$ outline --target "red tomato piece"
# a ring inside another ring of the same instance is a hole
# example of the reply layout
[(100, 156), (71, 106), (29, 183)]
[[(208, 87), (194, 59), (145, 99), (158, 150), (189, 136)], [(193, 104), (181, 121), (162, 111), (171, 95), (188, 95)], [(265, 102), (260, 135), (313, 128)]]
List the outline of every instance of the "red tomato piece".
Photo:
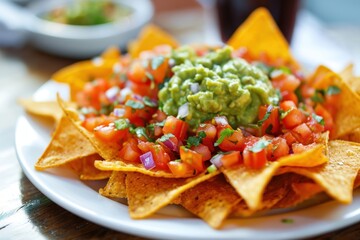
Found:
[(251, 148), (247, 147), (246, 147), (243, 152), (243, 161), (245, 166), (254, 169), (259, 169), (265, 166), (267, 162), (267, 156), (266, 149), (261, 150), (260, 152), (256, 152), (256, 153), (249, 150)]
[(202, 155), (192, 150), (186, 148), (182, 146), (181, 148), (180, 146), (180, 159), (184, 162), (188, 164), (193, 167), (193, 168), (199, 172), (201, 172), (205, 170), (204, 164), (202, 159)]
[(271, 158), (269, 159), (275, 160), (281, 158), (281, 157), (289, 155), (290, 148), (289, 147), (286, 140), (285, 139), (280, 137), (277, 137), (273, 139), (271, 143)]
[(281, 93), (283, 91), (293, 92), (297, 89), (296, 88), (300, 86), (301, 81), (293, 75), (282, 73), (283, 74), (278, 74), (271, 79), (272, 84), (275, 88), (280, 89)]
[(162, 83), (164, 80), (167, 73), (169, 69), (168, 59), (165, 58), (163, 62), (162, 62), (160, 66), (159, 66), (155, 69), (150, 68), (149, 72), (153, 77), (155, 82), (158, 83)]
[(173, 116), (168, 116), (165, 121), (163, 129), (163, 133), (166, 134), (170, 133), (174, 135), (179, 141), (183, 141), (186, 137), (187, 136), (188, 124), (184, 121)]
[(194, 169), (188, 164), (184, 162), (175, 161), (171, 161), (167, 164), (172, 174), (173, 174), (178, 177), (182, 177), (192, 175), (192, 174), (194, 171)]
[(264, 105), (259, 107), (259, 114), (258, 116), (259, 120), (262, 120), (265, 116), (268, 110), (272, 111), (270, 113), (270, 114), (268, 118), (262, 123), (261, 127), (262, 135), (267, 134), (272, 134), (274, 135), (279, 133), (280, 129), (280, 119), (279, 108), (277, 107), (271, 107), (271, 110), (269, 108), (269, 106)]
[(240, 151), (231, 151), (233, 152), (223, 154), (221, 158), (222, 165), (226, 168), (230, 167), (239, 163), (242, 161), (242, 157), (241, 156)]
[(307, 124), (303, 123), (302, 123), (291, 130), (292, 134), (298, 142), (305, 144), (309, 144), (309, 143), (313, 142), (313, 133), (310, 128), (309, 128)]
[(99, 138), (100, 140), (108, 142), (119, 142), (123, 139), (127, 138), (128, 134), (128, 129), (118, 130), (116, 128), (114, 124), (115, 123), (111, 123), (107, 125), (100, 125), (96, 127), (95, 126), (94, 133), (95, 137)]
[(144, 83), (148, 82), (148, 80), (146, 76), (146, 69), (143, 65), (142, 61), (138, 60), (137, 61), (133, 61), (127, 73), (127, 78), (131, 81), (137, 83)]
[(283, 101), (287, 101), (289, 100), (294, 102), (296, 106), (297, 104), (298, 106), (298, 99), (297, 95), (294, 92), (285, 91), (281, 92), (282, 100)]
[(325, 131), (331, 131), (333, 129), (334, 123), (333, 118), (329, 112), (320, 104), (317, 104), (315, 108), (315, 113), (320, 116), (323, 117), (325, 123), (324, 127)]
[(140, 156), (142, 153), (138, 147), (137, 148), (137, 144), (136, 140), (131, 138), (123, 144), (123, 146), (119, 153), (119, 157), (127, 161), (136, 162), (141, 162), (140, 160)]
[(205, 161), (209, 160), (211, 157), (211, 152), (207, 146), (202, 144), (197, 145), (199, 146), (195, 146), (191, 147), (191, 151), (192, 150), (202, 155), (202, 160)]
[[(219, 144), (219, 148), (224, 151), (239, 151), (243, 149), (244, 147), (245, 140), (243, 134), (241, 130), (234, 130), (234, 131), (231, 136), (227, 137), (225, 137), (223, 141)], [(218, 137), (222, 136), (221, 135), (221, 130), (218, 134)], [(223, 129), (222, 131), (224, 131)]]

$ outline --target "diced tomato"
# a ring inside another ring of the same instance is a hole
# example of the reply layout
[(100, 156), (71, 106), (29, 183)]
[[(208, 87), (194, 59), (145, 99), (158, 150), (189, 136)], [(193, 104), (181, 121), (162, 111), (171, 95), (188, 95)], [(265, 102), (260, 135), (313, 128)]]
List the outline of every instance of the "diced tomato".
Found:
[(226, 168), (230, 167), (239, 163), (242, 161), (242, 157), (241, 156), (240, 151), (231, 151), (233, 152), (226, 153), (222, 155), (221, 159), (222, 165)]
[(290, 131), (285, 133), (284, 133), (283, 137), (286, 141), (288, 145), (289, 146), (290, 146), (294, 143), (297, 142), (297, 141)]
[[(166, 57), (160, 66), (159, 66), (155, 69), (150, 68), (149, 72), (153, 77), (155, 82), (158, 83), (162, 83), (164, 80), (169, 68), (168, 60)], [(152, 61), (154, 61), (153, 59)]]
[[(110, 86), (108, 82), (104, 79), (100, 78), (98, 79), (93, 80), (95, 81), (88, 82), (84, 85), (83, 90), (77, 93), (76, 96), (77, 103), (81, 106), (92, 107), (97, 110), (100, 110), (101, 106), (101, 101), (100, 96), (104, 96), (104, 93)], [(102, 98), (105, 99), (107, 98)]]
[(251, 148), (247, 147), (246, 147), (243, 152), (243, 161), (245, 166), (254, 169), (259, 169), (265, 166), (267, 162), (267, 157), (266, 148), (258, 152), (253, 152), (249, 150)]
[(302, 123), (291, 130), (292, 134), (298, 142), (305, 144), (308, 144), (312, 142), (313, 140), (313, 134), (311, 130), (306, 123)]
[(275, 137), (277, 138), (273, 138), (271, 144), (271, 149), (267, 152), (271, 152), (271, 156), (270, 158), (271, 160), (275, 160), (281, 157), (286, 156), (289, 154), (290, 149), (285, 139), (280, 137)]
[(324, 130), (324, 126), (322, 125), (318, 122), (312, 117), (309, 117), (309, 119), (306, 123), (311, 130), (312, 132), (317, 133), (322, 133)]
[[(137, 126), (143, 126), (150, 121), (151, 118), (155, 110), (156, 109), (147, 106), (143, 106), (145, 107), (141, 109), (135, 109), (130, 106), (125, 106), (127, 105), (124, 106), (125, 110), (124, 117), (128, 119), (131, 123)], [(140, 100), (132, 99), (131, 98), (132, 101), (142, 103)]]
[(300, 86), (300, 91), (301, 95), (305, 98), (311, 98), (315, 93), (315, 89), (308, 84), (305, 84)]
[(133, 61), (127, 73), (127, 78), (131, 81), (137, 83), (143, 83), (141, 84), (148, 82), (148, 79), (146, 75), (146, 69), (143, 65), (143, 62), (139, 60), (135, 61)]
[(118, 130), (116, 128), (114, 124), (115, 123), (111, 123), (107, 125), (100, 125), (96, 127), (95, 126), (94, 133), (95, 137), (96, 137), (102, 140), (102, 141), (111, 142), (119, 142), (123, 139), (127, 138), (128, 136), (128, 129)]
[(152, 119), (156, 122), (160, 122), (164, 121), (167, 117), (167, 116), (164, 112), (159, 109), (158, 108), (154, 114), (153, 113)]
[(315, 108), (315, 113), (320, 116), (323, 117), (325, 123), (324, 127), (326, 132), (327, 131), (331, 131), (333, 129), (334, 123), (333, 119), (331, 115), (321, 104), (317, 104)]
[(165, 121), (163, 129), (163, 133), (166, 134), (170, 133), (174, 135), (178, 140), (183, 141), (186, 137), (187, 136), (188, 124), (184, 121), (173, 116), (168, 116)]
[(315, 143), (307, 145), (306, 145), (299, 143), (293, 143), (291, 147), (292, 147), (293, 153), (301, 153), (310, 149), (314, 147), (315, 145)]
[(283, 111), (287, 112), (286, 116), (282, 119), (282, 122), (285, 128), (290, 129), (291, 129), (301, 124), (301, 123), (305, 122), (306, 118), (304, 114), (298, 109), (296, 107), (295, 103), (294, 103), (291, 101), (285, 101), (280, 103), (280, 107), (281, 107)]
[(291, 75), (284, 73), (280, 73), (282, 74), (278, 74), (271, 79), (272, 84), (275, 88), (280, 89), (281, 92), (286, 91), (290, 92), (294, 92), (296, 88), (300, 86), (300, 80), (293, 75)]
[(82, 126), (87, 129), (87, 130), (91, 132), (94, 131), (95, 127), (99, 126), (100, 125), (107, 125), (112, 122), (116, 120), (117, 119), (113, 116), (108, 116), (102, 115), (100, 116), (88, 117), (82, 122)]
[(195, 146), (191, 147), (191, 151), (192, 150), (202, 155), (202, 160), (205, 161), (209, 160), (211, 157), (211, 152), (207, 146), (202, 144), (197, 145), (199, 146)]
[(289, 100), (294, 102), (296, 106), (297, 104), (298, 106), (298, 99), (297, 95), (294, 92), (285, 91), (281, 92), (282, 100), (282, 101), (286, 101)]
[(171, 161), (167, 164), (170, 170), (175, 176), (180, 177), (188, 176), (192, 174), (194, 170), (193, 169), (190, 165), (184, 162), (176, 161)]
[(207, 135), (202, 139), (202, 144), (206, 145), (212, 153), (213, 150), (214, 152), (214, 144), (217, 132), (217, 130), (215, 126), (209, 123), (202, 123), (204, 124), (200, 124), (196, 131), (198, 135), (200, 131), (201, 132), (203, 132)]
[(151, 151), (152, 155), (156, 165), (156, 168), (164, 170), (168, 170), (168, 167), (167, 163), (171, 160), (169, 155), (165, 149), (160, 145), (152, 142), (139, 141), (138, 146), (142, 153), (147, 153), (145, 152)]
[(185, 162), (191, 166), (196, 170), (199, 172), (201, 172), (205, 169), (201, 154), (194, 151), (186, 148), (183, 146), (181, 147), (180, 148), (180, 159)]
[(137, 146), (137, 142), (135, 139), (131, 138), (129, 140), (124, 143), (122, 148), (119, 153), (119, 157), (127, 161), (136, 162), (140, 162), (140, 156), (142, 153), (138, 147)]
[(141, 83), (129, 81), (128, 83), (128, 87), (132, 90), (132, 92), (141, 96), (147, 96), (153, 99), (157, 99), (158, 90), (158, 86), (155, 84), (151, 84), (151, 82)]
[[(268, 118), (262, 123), (261, 127), (262, 135), (267, 134), (272, 134), (274, 135), (279, 133), (280, 129), (280, 123), (279, 108), (277, 107), (273, 107), (271, 106), (270, 114)], [(270, 107), (266, 105), (262, 105), (259, 109), (259, 114), (258, 116), (259, 120), (262, 120), (265, 116), (269, 108)]]
[[(225, 137), (223, 141), (219, 144), (219, 148), (224, 151), (239, 151), (243, 149), (244, 148), (245, 140), (245, 139), (241, 130), (237, 129), (239, 130), (234, 130), (234, 131), (231, 136), (227, 137)], [(218, 137), (220, 137), (223, 130), (218, 133)]]

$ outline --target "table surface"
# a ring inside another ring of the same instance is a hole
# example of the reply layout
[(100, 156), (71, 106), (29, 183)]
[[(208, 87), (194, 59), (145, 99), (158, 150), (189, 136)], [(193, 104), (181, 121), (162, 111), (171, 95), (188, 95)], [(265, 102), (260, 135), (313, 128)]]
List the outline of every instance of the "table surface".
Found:
[[(36, 189), (23, 173), (17, 160), (14, 144), (14, 134), (17, 117), (24, 112), (16, 102), (19, 97), (30, 97), (40, 86), (46, 82), (55, 71), (76, 61), (46, 54), (27, 45), (20, 49), (0, 49), (0, 148), (0, 175), (2, 179), (0, 183), (0, 239), (119, 239), (126, 239), (133, 240), (142, 238), (114, 231), (100, 226), (85, 220), (65, 210), (54, 203)], [(346, 228), (312, 238), (313, 239), (357, 239), (360, 231), (360, 222)]]

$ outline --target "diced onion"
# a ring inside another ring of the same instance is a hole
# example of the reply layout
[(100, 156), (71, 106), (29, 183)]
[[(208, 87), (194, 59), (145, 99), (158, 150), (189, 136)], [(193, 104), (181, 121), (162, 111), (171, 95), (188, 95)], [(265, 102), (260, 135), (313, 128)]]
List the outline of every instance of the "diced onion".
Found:
[(124, 116), (125, 113), (125, 109), (121, 108), (114, 108), (113, 112), (116, 117), (120, 117)]
[(191, 83), (190, 88), (190, 90), (193, 92), (191, 93), (196, 93), (200, 91), (200, 87), (199, 83), (195, 82), (197, 83)]
[(170, 140), (168, 139), (166, 140), (162, 143), (172, 151), (178, 152), (179, 150), (178, 151), (178, 146), (173, 142)]
[(122, 90), (121, 88), (119, 95), (118, 100), (120, 103), (124, 103), (127, 97), (128, 96), (132, 94), (132, 92), (130, 88), (123, 88)]
[(211, 158), (210, 161), (210, 162), (216, 166), (218, 168), (219, 168), (223, 165), (221, 160), (222, 156), (221, 154), (217, 154)]
[(114, 102), (116, 100), (117, 94), (118, 94), (120, 89), (116, 86), (115, 86), (111, 88), (106, 91), (105, 94), (107, 98), (110, 102)]
[(178, 110), (178, 113), (177, 118), (186, 118), (184, 117), (188, 116), (189, 112), (189, 103), (187, 103), (183, 104)]
[(156, 164), (155, 163), (151, 152), (150, 151), (145, 153), (140, 156), (140, 159), (144, 167), (148, 170), (155, 168)]

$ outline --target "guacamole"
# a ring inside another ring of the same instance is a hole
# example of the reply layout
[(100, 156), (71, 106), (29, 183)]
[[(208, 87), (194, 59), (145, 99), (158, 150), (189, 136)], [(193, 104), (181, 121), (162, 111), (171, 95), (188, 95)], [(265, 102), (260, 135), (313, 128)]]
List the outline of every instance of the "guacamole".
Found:
[(193, 49), (189, 47), (185, 47), (175, 50), (172, 55), (175, 65), (172, 69), (174, 73), (172, 77), (159, 92), (160, 107), (166, 114), (176, 116), (181, 115), (179, 108), (186, 109), (183, 118), (193, 128), (197, 126), (202, 122), (211, 119), (216, 116), (226, 116), (230, 124), (234, 127), (245, 126), (252, 123), (257, 120), (259, 106), (265, 104), (274, 104), (279, 101), (278, 97), (267, 76), (258, 68), (249, 64), (245, 60), (232, 57), (232, 47), (227, 46), (210, 52), (202, 57), (197, 57)]

